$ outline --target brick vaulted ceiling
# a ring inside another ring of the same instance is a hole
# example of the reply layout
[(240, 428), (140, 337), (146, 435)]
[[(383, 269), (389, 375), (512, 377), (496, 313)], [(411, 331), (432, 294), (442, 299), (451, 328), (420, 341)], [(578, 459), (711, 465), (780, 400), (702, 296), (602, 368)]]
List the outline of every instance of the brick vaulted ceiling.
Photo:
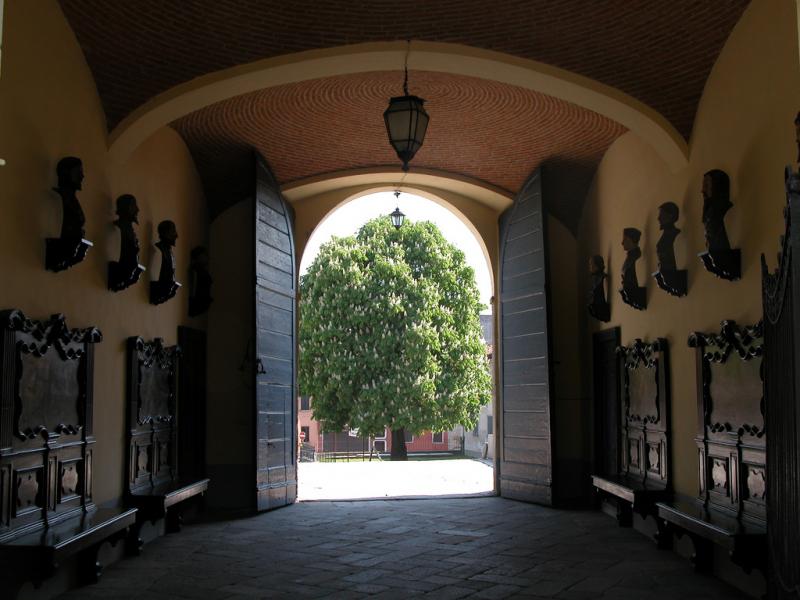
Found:
[[(337, 76), (271, 88), (224, 101), (191, 114), (173, 123), (191, 148), (209, 196), (223, 202), (230, 197), (230, 182), (242, 179), (253, 147), (267, 157), (279, 183), (288, 183), (314, 175), (373, 165), (390, 165), (396, 169), (400, 163), (387, 141), (382, 115), (390, 97), (402, 89), (402, 76), (398, 71)], [(424, 98), (431, 120), (424, 145), (412, 162), (412, 168), (442, 168), (488, 182), (513, 192), (534, 168), (546, 162), (551, 179), (564, 180), (558, 195), (564, 195), (563, 183), (579, 194), (586, 189), (596, 165), (610, 143), (625, 131), (617, 122), (553, 97), (512, 86), (469, 77), (427, 72), (411, 72), (410, 91)]]
[[(211, 72), (266, 58), (307, 50), (374, 41), (415, 40), (456, 43), (532, 59), (571, 71), (621, 90), (658, 111), (688, 140), (704, 83), (727, 37), (748, 4), (748, 0), (508, 0), (209, 0), (59, 0), (94, 75), (110, 130), (139, 105), (176, 85)], [(266, 156), (281, 183), (342, 168), (397, 164), (388, 146), (380, 117), (389, 96), (398, 94), (400, 83), (398, 72), (340, 76), (274, 88), (231, 99), (197, 112), (172, 124), (185, 138), (201, 170), (213, 206), (226, 174), (237, 172), (236, 158), (252, 145)], [(432, 118), (428, 140), (413, 164), (474, 176), (514, 192), (533, 167), (548, 161), (565, 176), (560, 195), (585, 194), (585, 186), (604, 150), (624, 129), (594, 113), (536, 93), (473, 78), (411, 72), (411, 90), (427, 99)]]

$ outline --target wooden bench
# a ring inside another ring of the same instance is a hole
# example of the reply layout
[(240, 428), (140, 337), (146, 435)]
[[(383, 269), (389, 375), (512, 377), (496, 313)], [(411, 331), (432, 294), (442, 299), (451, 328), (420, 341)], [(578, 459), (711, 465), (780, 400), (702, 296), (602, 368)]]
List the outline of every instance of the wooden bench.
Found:
[(660, 338), (651, 344), (638, 339), (628, 346), (622, 346), (617, 349), (617, 360), (621, 383), (620, 390), (620, 456), (599, 462), (603, 464), (620, 464), (621, 472), (613, 474), (593, 474), (592, 483), (599, 497), (612, 498), (617, 505), (617, 522), (622, 526), (631, 526), (634, 512), (644, 517), (656, 514), (656, 502), (667, 500), (671, 497), (669, 462), (669, 375), (668, 346), (666, 340)]
[(177, 461), (177, 433), (178, 429), (176, 403), (177, 365), (180, 350), (177, 346), (165, 347), (160, 337), (148, 343), (140, 337), (128, 338), (127, 485), (126, 504), (138, 509), (136, 524), (128, 541), (128, 551), (132, 554), (140, 554), (143, 543), (140, 535), (144, 522), (164, 519), (167, 533), (180, 531), (182, 510), (190, 499), (201, 496), (207, 491), (210, 479), (204, 478), (182, 479), (179, 475)]
[(657, 503), (658, 516), (668, 534), (688, 535), (693, 543), (695, 551), (692, 561), (696, 570), (706, 572), (711, 570), (714, 544), (727, 550), (733, 562), (749, 572), (754, 568), (766, 571), (766, 435), (764, 427), (764, 403), (762, 379), (762, 355), (763, 341), (761, 324), (741, 328), (733, 321), (724, 321), (718, 334), (695, 333), (689, 339), (689, 345), (696, 349), (696, 362), (698, 389), (698, 430), (697, 434), (699, 497), (695, 500), (684, 500)]
[(63, 315), (55, 315), (46, 321), (30, 320), (19, 310), (0, 311), (0, 357), (3, 367), (0, 377), (0, 532), (0, 578), (9, 597), (14, 598), (27, 580), (39, 587), (67, 558), (77, 556), (80, 582), (96, 582), (103, 569), (96, 558), (103, 542), (115, 543), (127, 535), (136, 518), (136, 509), (96, 508), (92, 494), (92, 465), (95, 439), (92, 428), (94, 344), (103, 339), (98, 329), (68, 329)]

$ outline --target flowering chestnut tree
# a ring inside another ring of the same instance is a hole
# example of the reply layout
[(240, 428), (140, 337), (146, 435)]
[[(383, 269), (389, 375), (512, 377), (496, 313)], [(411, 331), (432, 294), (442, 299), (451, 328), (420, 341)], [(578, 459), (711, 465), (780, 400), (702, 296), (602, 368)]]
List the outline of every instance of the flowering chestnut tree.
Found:
[(448, 242), (431, 222), (406, 223), (396, 230), (386, 216), (367, 222), (354, 237), (336, 238), (323, 246), (307, 273), (300, 280), (299, 383), (303, 393), (314, 397), (314, 416), (328, 431), (340, 431), (346, 426), (360, 431), (361, 435), (381, 435), (387, 426), (392, 432), (392, 460), (406, 459), (405, 432), (444, 431), (461, 424), (471, 428), (476, 422), (480, 407), (490, 401), (491, 383), (479, 320), (480, 302), (473, 269), (466, 264), (463, 253)]

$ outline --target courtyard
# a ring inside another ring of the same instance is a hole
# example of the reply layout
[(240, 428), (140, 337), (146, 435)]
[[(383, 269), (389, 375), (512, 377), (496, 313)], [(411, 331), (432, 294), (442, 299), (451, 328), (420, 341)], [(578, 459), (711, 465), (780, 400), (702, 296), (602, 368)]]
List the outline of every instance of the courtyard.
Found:
[(494, 491), (494, 476), (491, 462), (473, 459), (413, 460), (403, 461), (311, 462), (298, 464), (298, 500), (334, 500), (410, 498), (445, 496), (493, 495)]

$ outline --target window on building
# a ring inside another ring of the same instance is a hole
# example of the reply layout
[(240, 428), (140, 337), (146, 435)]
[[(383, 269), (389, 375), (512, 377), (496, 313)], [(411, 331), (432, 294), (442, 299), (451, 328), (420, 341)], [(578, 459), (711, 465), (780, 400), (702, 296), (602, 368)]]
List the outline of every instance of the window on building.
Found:
[(432, 435), (432, 442), (436, 444), (440, 444), (443, 443), (443, 432), (434, 432)]
[(472, 435), (477, 437), (479, 434), (479, 423), (480, 419), (478, 419), (472, 431)]
[(413, 442), (414, 438), (414, 436), (410, 433), (407, 431), (405, 431), (405, 441), (406, 443), (410, 443)]
[(493, 415), (487, 415), (487, 433), (489, 434), (493, 434)]
[(300, 410), (310, 410), (310, 397), (308, 396), (301, 396), (300, 403)]
[(301, 426), (302, 441), (306, 443), (310, 443), (311, 442), (310, 437), (310, 427), (308, 426)]

